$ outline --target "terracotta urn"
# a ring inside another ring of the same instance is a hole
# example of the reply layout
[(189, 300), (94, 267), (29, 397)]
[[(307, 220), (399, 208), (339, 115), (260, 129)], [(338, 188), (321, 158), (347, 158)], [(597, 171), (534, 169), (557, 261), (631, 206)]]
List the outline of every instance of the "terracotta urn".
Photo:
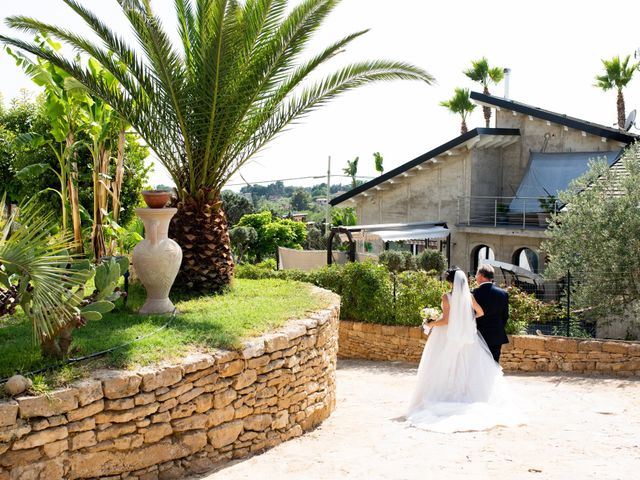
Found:
[(133, 264), (137, 275), (147, 292), (147, 300), (138, 313), (145, 314), (153, 314), (170, 313), (174, 311), (174, 306), (168, 296), (179, 269), (182, 259), (182, 250), (176, 242), (168, 238), (168, 231), (170, 219), (177, 213), (177, 208), (137, 208), (136, 213), (144, 223), (145, 229), (145, 238), (135, 246), (133, 253)]
[(165, 207), (171, 197), (171, 191), (166, 191), (146, 190), (141, 192), (144, 200), (147, 206), (154, 209), (161, 208)]

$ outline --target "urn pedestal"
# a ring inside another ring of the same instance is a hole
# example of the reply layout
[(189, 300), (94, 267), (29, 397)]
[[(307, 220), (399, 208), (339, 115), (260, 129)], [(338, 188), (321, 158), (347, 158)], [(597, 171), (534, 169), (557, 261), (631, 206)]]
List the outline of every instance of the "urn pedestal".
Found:
[(138, 313), (145, 314), (173, 313), (174, 307), (168, 296), (179, 269), (182, 259), (182, 252), (180, 246), (174, 241), (168, 238), (168, 231), (170, 219), (177, 213), (177, 208), (136, 208), (136, 213), (144, 223), (145, 229), (145, 238), (133, 250), (133, 263), (137, 275), (147, 291), (147, 300)]

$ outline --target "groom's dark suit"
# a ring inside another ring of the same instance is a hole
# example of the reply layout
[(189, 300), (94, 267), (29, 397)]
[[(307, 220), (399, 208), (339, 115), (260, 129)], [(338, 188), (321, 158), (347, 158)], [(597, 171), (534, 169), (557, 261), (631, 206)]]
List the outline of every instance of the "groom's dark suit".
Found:
[(484, 311), (484, 316), (477, 318), (477, 328), (480, 333), (486, 342), (496, 362), (499, 362), (501, 350), (501, 345), (508, 343), (508, 338), (506, 334), (505, 329), (509, 314), (509, 309), (508, 296), (507, 292), (497, 287), (491, 283), (485, 283), (473, 290), (473, 294), (477, 302)]

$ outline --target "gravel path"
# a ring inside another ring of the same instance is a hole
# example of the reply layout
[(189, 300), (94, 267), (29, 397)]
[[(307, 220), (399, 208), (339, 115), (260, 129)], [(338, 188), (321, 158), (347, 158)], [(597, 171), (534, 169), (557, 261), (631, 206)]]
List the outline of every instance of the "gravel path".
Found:
[(388, 480), (431, 479), (599, 479), (624, 479), (639, 478), (640, 464), (640, 381), (551, 375), (509, 375), (509, 382), (522, 400), (523, 407), (529, 418), (528, 425), (515, 428), (497, 428), (487, 432), (440, 434), (409, 428), (402, 421), (405, 405), (414, 383), (416, 366), (407, 364), (343, 360), (338, 363), (338, 407), (330, 418), (315, 430), (254, 457), (232, 463), (220, 470), (198, 478), (204, 480), (276, 479), (289, 480), (383, 479)]

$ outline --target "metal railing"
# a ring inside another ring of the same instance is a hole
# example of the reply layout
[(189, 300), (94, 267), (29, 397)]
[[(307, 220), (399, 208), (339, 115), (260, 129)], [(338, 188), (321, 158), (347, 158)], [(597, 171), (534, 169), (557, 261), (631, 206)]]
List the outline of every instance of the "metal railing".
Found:
[(458, 225), (518, 228), (523, 229), (538, 229), (547, 227), (547, 221), (551, 213), (557, 212), (563, 205), (553, 197), (514, 197), (492, 196), (476, 196), (468, 197), (458, 197)]

